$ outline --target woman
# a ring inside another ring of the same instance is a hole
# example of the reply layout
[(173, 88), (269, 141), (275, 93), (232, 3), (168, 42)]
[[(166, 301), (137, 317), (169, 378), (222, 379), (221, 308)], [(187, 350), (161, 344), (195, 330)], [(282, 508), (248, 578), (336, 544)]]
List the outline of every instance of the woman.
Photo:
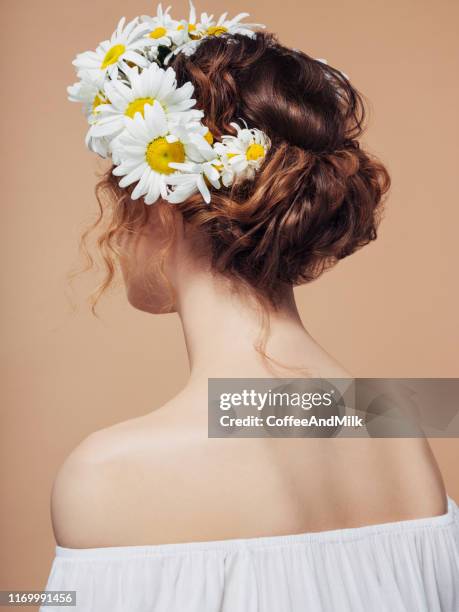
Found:
[(183, 390), (158, 410), (92, 434), (73, 451), (57, 475), (52, 497), (52, 519), (58, 547), (47, 589), (77, 591), (77, 610), (198, 612), (360, 611), (451, 612), (459, 610), (457, 508), (447, 496), (433, 455), (424, 439), (208, 438), (207, 389), (208, 378), (320, 377), (346, 378), (352, 375), (314, 340), (303, 325), (295, 305), (293, 286), (316, 279), (324, 270), (375, 238), (382, 200), (390, 185), (386, 169), (359, 146), (364, 114), (361, 97), (345, 75), (323, 62), (281, 45), (272, 34), (256, 32), (238, 19), (213, 21), (206, 15), (178, 23), (160, 9), (157, 16), (118, 26), (113, 38), (91, 55), (76, 57), (81, 82), (70, 90), (71, 98), (86, 101), (91, 126), (86, 140), (90, 148), (113, 161), (98, 187), (100, 246), (107, 265), (106, 289), (119, 261), (130, 304), (150, 314), (177, 312), (182, 322), (191, 374)]

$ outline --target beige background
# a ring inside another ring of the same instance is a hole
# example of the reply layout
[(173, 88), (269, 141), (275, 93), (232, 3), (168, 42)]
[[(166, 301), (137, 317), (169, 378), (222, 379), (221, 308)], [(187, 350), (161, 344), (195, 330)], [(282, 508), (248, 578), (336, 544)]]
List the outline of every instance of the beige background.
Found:
[[(96, 279), (86, 276), (77, 286), (78, 313), (72, 313), (65, 296), (65, 274), (75, 261), (78, 232), (95, 209), (93, 190), (95, 169), (101, 165), (84, 148), (85, 121), (78, 106), (66, 102), (66, 86), (75, 81), (71, 61), (77, 52), (90, 49), (112, 32), (119, 17), (152, 12), (153, 3), (142, 0), (80, 0), (76, 2), (57, 0), (2, 0), (2, 49), (3, 127), (1, 255), (3, 260), (1, 420), (1, 588), (42, 589), (48, 573), (54, 546), (49, 517), (48, 500), (55, 471), (69, 451), (91, 431), (146, 412), (160, 405), (180, 388), (187, 376), (187, 361), (178, 319), (175, 315), (151, 316), (132, 310), (120, 290), (104, 302), (101, 321), (90, 317), (83, 300)], [(352, 371), (359, 376), (458, 377), (457, 349), (458, 341), (457, 232), (459, 216), (457, 197), (458, 126), (457, 81), (459, 52), (456, 33), (459, 5), (455, 0), (360, 0), (317, 2), (243, 0), (200, 0), (198, 8), (215, 12), (249, 10), (254, 20), (277, 32), (282, 42), (327, 60), (346, 72), (371, 101), (370, 124), (366, 139), (369, 148), (386, 161), (393, 178), (393, 188), (378, 241), (344, 262), (317, 282), (296, 292), (304, 321), (313, 334)], [(459, 477), (454, 465), (458, 447), (457, 440), (436, 440), (433, 444), (451, 495), (459, 499)], [(187, 15), (186, 1), (177, 0), (174, 5), (176, 15)]]

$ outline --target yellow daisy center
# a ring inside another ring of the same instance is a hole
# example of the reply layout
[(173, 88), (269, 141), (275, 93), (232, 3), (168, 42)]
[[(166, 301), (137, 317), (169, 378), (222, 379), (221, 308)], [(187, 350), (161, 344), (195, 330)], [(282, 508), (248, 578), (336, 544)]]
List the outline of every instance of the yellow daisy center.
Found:
[[(188, 25), (188, 32), (192, 32), (196, 30), (196, 24), (190, 23)], [(176, 29), (180, 31), (184, 29), (184, 25), (182, 24), (180, 24)]]
[(101, 65), (101, 69), (104, 69), (111, 65), (116, 64), (119, 59), (121, 55), (125, 52), (126, 48), (123, 44), (117, 44), (110, 48), (107, 52)]
[(246, 156), (247, 160), (251, 161), (255, 161), (265, 156), (265, 150), (263, 146), (259, 144), (254, 143), (249, 146), (246, 151)]
[(219, 36), (227, 32), (227, 28), (223, 26), (212, 26), (207, 29), (207, 35), (212, 36)]
[(212, 134), (209, 129), (204, 135), (204, 139), (211, 145), (213, 144), (214, 140), (213, 134)]
[(160, 137), (149, 143), (146, 152), (146, 160), (150, 167), (158, 173), (167, 174), (172, 174), (175, 170), (169, 167), (169, 162), (178, 163), (183, 163), (185, 160), (185, 150), (183, 145), (180, 141), (169, 143), (164, 137)]
[(156, 28), (149, 34), (149, 38), (157, 39), (161, 38), (167, 34), (167, 30), (164, 27), (160, 26)]
[(93, 101), (92, 108), (92, 113), (96, 113), (95, 109), (100, 105), (109, 103), (109, 101), (107, 100), (102, 92), (98, 92), (95, 96)]
[(140, 98), (136, 99), (129, 103), (126, 109), (124, 114), (132, 119), (138, 111), (141, 113), (142, 117), (144, 117), (144, 108), (147, 104), (149, 105), (153, 105), (154, 99), (150, 97), (145, 98)]

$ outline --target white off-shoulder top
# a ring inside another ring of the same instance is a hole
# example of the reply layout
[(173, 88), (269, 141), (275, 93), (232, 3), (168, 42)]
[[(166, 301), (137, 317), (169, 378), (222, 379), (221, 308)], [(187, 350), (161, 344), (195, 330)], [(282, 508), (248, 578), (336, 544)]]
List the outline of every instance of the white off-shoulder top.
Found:
[[(459, 510), (453, 500), (449, 499), (447, 513), (440, 516), (346, 529), (293, 535), (179, 544), (73, 549), (58, 547), (46, 588), (50, 590), (76, 590), (76, 607), (66, 609), (81, 612), (459, 612)], [(44, 605), (41, 610), (56, 609)]]

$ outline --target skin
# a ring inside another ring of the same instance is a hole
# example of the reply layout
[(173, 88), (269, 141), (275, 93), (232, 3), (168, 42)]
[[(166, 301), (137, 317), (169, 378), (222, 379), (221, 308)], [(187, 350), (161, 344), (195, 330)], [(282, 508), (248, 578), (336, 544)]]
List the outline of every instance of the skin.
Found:
[[(175, 304), (170, 307), (170, 291), (162, 275), (153, 273), (149, 262), (164, 241), (153, 206), (149, 225), (139, 234), (122, 237), (120, 258), (128, 299), (133, 306), (152, 313), (176, 311), (181, 319), (190, 365), (190, 378), (181, 392), (162, 407), (139, 418), (132, 419), (91, 434), (70, 454), (57, 475), (52, 493), (52, 519), (57, 544), (72, 548), (159, 544), (287, 534), (336, 529), (440, 515), (447, 511), (444, 485), (427, 441), (420, 439), (209, 439), (207, 435), (207, 378), (212, 377), (273, 377), (273, 370), (254, 348), (259, 332), (259, 318), (252, 298), (234, 290), (228, 281), (211, 273), (204, 251), (197, 247), (196, 238), (184, 229), (180, 215), (175, 212), (177, 233), (164, 268), (175, 293)], [(280, 363), (306, 368), (312, 377), (347, 377), (352, 376), (312, 338), (301, 322), (290, 287), (284, 287), (281, 308), (270, 316), (271, 330), (266, 352)], [(292, 377), (292, 372), (278, 370), (277, 375)]]

